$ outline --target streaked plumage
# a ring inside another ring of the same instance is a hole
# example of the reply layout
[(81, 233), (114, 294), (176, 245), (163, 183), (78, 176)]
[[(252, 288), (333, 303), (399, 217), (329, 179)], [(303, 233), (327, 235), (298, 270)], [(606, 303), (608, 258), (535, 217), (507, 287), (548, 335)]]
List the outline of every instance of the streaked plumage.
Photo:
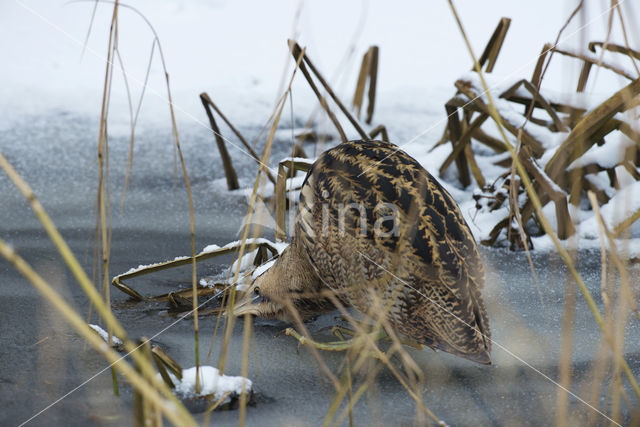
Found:
[(244, 305), (238, 313), (250, 312), (259, 316), (289, 318), (284, 300), (288, 298), (303, 317), (332, 308), (331, 303), (319, 294), (330, 288), (340, 300), (366, 314), (371, 311), (376, 297), (390, 306), (387, 318), (396, 330), (422, 344), (482, 363), (490, 363), (490, 334), (488, 320), (480, 292), (484, 284), (484, 272), (475, 241), (455, 201), (417, 161), (392, 144), (379, 141), (352, 141), (343, 143), (321, 154), (308, 173), (302, 188), (292, 242), (273, 267), (256, 279), (251, 289), (257, 295), (252, 303)]

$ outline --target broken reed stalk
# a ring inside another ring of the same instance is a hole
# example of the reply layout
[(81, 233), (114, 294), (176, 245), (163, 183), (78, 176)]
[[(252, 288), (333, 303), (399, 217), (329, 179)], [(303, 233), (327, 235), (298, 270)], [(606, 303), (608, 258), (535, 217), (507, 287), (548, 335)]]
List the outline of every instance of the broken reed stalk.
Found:
[(372, 130), (371, 129), (370, 136), (373, 140), (374, 139), (379, 135), (381, 135), (381, 139), (386, 142), (390, 142), (389, 139), (387, 130), (385, 126), (381, 124), (376, 127)]
[(194, 327), (196, 374), (196, 380), (195, 389), (198, 394), (200, 390), (199, 377), (199, 342), (198, 319), (197, 286), (197, 275), (195, 243), (195, 223), (193, 197), (189, 177), (181, 148), (173, 104), (168, 71), (165, 60), (163, 50), (156, 31), (147, 18), (133, 7), (127, 6), (143, 19), (153, 34), (156, 41), (164, 75), (167, 91), (167, 99), (171, 120), (172, 131), (182, 170), (188, 197), (189, 205), (190, 231), (192, 270), (193, 310)]
[[(372, 308), (372, 312), (367, 314), (370, 318), (374, 319), (374, 323), (371, 327), (371, 332), (364, 330), (361, 324), (353, 319), (333, 292), (326, 292), (326, 296), (336, 306), (343, 316), (355, 329), (354, 339), (358, 338), (361, 345), (352, 347), (347, 351), (352, 351), (358, 355), (356, 362), (353, 366), (353, 371), (358, 372), (370, 358), (372, 354), (388, 368), (417, 404), (420, 410), (431, 418), (437, 423), (441, 422), (422, 402), (416, 391), (411, 388), (390, 361), (393, 353), (398, 352), (408, 372), (412, 369), (420, 373), (419, 368), (402, 347), (402, 344), (395, 333), (386, 320), (386, 317), (398, 295), (398, 287), (393, 294), (378, 311)], [(348, 391), (347, 385), (343, 382), (338, 382), (336, 386), (336, 394), (323, 423), (328, 426), (334, 418), (336, 412)], [(394, 344), (388, 354), (381, 352), (377, 346), (375, 338), (379, 335), (383, 327), (386, 333)], [(310, 340), (311, 338), (302, 321), (294, 310), (293, 312), (296, 325), (303, 331), (304, 338)], [(351, 407), (356, 404), (360, 396), (366, 391), (366, 386), (353, 396)], [(337, 424), (340, 424), (348, 412), (347, 407), (340, 416)], [(316, 348), (312, 345), (310, 348), (322, 363)], [(293, 305), (289, 302), (289, 310), (293, 310)]]
[[(125, 273), (115, 276), (112, 281), (112, 285), (132, 298), (139, 301), (148, 300), (159, 300), (167, 297), (167, 294), (151, 297), (145, 297), (123, 282), (125, 280), (176, 267), (187, 265), (192, 262), (191, 257), (183, 257), (181, 258), (155, 264), (139, 269), (129, 273)], [(202, 252), (196, 255), (196, 262), (199, 262), (220, 256), (236, 252), (240, 245), (230, 245), (207, 252)], [(257, 248), (260, 250), (264, 248), (271, 252), (273, 257), (278, 253), (276, 248), (266, 241), (257, 242), (251, 241), (246, 243), (250, 250)], [(179, 293), (183, 296), (184, 290), (180, 291), (174, 291), (174, 293)], [(206, 292), (199, 292), (199, 294), (206, 294)]]
[[(109, 262), (110, 246), (108, 240), (106, 206), (109, 202), (106, 196), (108, 183), (105, 186), (105, 165), (106, 149), (107, 129), (106, 131), (108, 103), (111, 85), (111, 79), (113, 71), (112, 62), (113, 53), (116, 42), (117, 32), (117, 21), (119, 0), (115, 0), (114, 7), (110, 27), (103, 94), (101, 108), (98, 148), (99, 184), (98, 185), (98, 209), (100, 220), (100, 226), (101, 232), (100, 237), (102, 248), (102, 276), (105, 294), (104, 296), (107, 310), (110, 310), (110, 287), (108, 286), (109, 278)], [(114, 394), (119, 395), (115, 368), (111, 368)], [(113, 346), (113, 341), (112, 337), (113, 333), (111, 327), (108, 327), (108, 344)]]
[[(146, 381), (162, 393), (168, 399), (177, 406), (179, 411), (182, 406), (168, 388), (166, 388), (163, 382), (157, 378), (153, 367), (144, 360), (138, 360), (140, 355), (135, 351), (137, 347), (128, 337), (126, 332), (96, 289), (84, 270), (57, 229), (30, 187), (15, 170), (0, 151), (0, 168), (4, 170), (8, 177), (29, 203), (33, 211), (42, 225), (58, 252), (87, 297), (103, 319), (106, 324), (123, 342), (126, 350), (141, 367)], [(95, 335), (92, 329), (90, 334)]]
[[(151, 403), (145, 397), (142, 393), (135, 389), (134, 388), (133, 399), (133, 423), (134, 427), (145, 427), (149, 425), (152, 418), (152, 414), (154, 410)], [(138, 342), (139, 350), (144, 358), (151, 362), (151, 353), (149, 349), (149, 340), (145, 337), (141, 337)], [(134, 363), (134, 367), (139, 374), (140, 370), (138, 365)]]
[(601, 49), (624, 54), (633, 58), (640, 60), (640, 52), (637, 51), (627, 46), (622, 46), (614, 43), (608, 42), (606, 43), (593, 41), (588, 43), (588, 48), (591, 52), (596, 53), (596, 47), (600, 47)]
[[(214, 110), (236, 136), (247, 150), (252, 158), (259, 164), (261, 162), (260, 158), (251, 145), (247, 141), (241, 133), (230, 121), (210, 98), (206, 92), (200, 93), (200, 98), (211, 123), (215, 123), (215, 121), (209, 107), (213, 108)], [(265, 169), (265, 174), (270, 181), (275, 184), (275, 179), (268, 169)], [(216, 126), (214, 132), (217, 138), (219, 137), (224, 146), (224, 139)]]
[[(601, 215), (597, 200), (594, 193), (589, 191), (587, 195), (595, 214), (601, 235), (602, 242), (603, 246), (606, 242), (610, 247), (610, 254), (615, 266), (620, 273), (621, 285), (621, 290), (625, 298), (627, 299), (631, 309), (635, 312), (637, 317), (640, 319), (640, 314), (631, 289), (629, 274), (628, 270), (618, 255), (616, 250), (617, 248), (614, 238), (617, 237), (610, 231)], [(604, 239), (606, 236), (606, 241)]]
[(356, 109), (356, 114), (359, 120), (360, 116), (364, 98), (364, 94), (366, 86), (367, 79), (370, 59), (370, 51), (367, 51), (362, 58), (361, 65), (352, 102), (352, 108)]
[(130, 127), (131, 125), (130, 136), (129, 151), (122, 192), (120, 210), (121, 208), (121, 213), (124, 209), (125, 198), (130, 174), (132, 169), (134, 151), (135, 131), (142, 104), (146, 91), (156, 45), (158, 41), (154, 39), (151, 47), (144, 79), (142, 84), (142, 88), (136, 109), (135, 114), (133, 112), (133, 104), (131, 98), (131, 93), (129, 88), (128, 79), (120, 52), (116, 44), (115, 52), (120, 65), (124, 83), (126, 88), (130, 117)]
[[(539, 197), (533, 189), (532, 183), (518, 157), (508, 140), (500, 117), (496, 109), (492, 96), (469, 41), (467, 37), (452, 0), (449, 0), (449, 4), (469, 52), (474, 61), (476, 71), (480, 78), (488, 100), (489, 112), (496, 123), (501, 136), (515, 163), (519, 174), (529, 197), (534, 206), (542, 227), (552, 240), (555, 246), (577, 284), (607, 343), (615, 354), (615, 346), (612, 338), (605, 327), (602, 317), (596, 304), (586, 285), (577, 271), (568, 252), (564, 248), (543, 212)], [(640, 387), (625, 359), (620, 355), (619, 362), (636, 395), (640, 398)]]
[(276, 226), (275, 237), (276, 241), (286, 241), (286, 212), (287, 206), (286, 183), (288, 177), (296, 171), (301, 171), (306, 172), (311, 168), (312, 162), (310, 161), (305, 162), (301, 161), (297, 161), (293, 159), (281, 161), (278, 166), (278, 179), (275, 186), (275, 214)]
[[(326, 100), (319, 91), (303, 62), (300, 62), (300, 68), (313, 91), (318, 99), (320, 104), (325, 111), (340, 135), (341, 141), (346, 142), (348, 139), (335, 115), (330, 109)], [(293, 44), (294, 42), (290, 41), (289, 43), (293, 57), (297, 61), (301, 61), (302, 59), (300, 48), (297, 44)]]
[[(155, 374), (149, 363), (137, 353), (137, 347), (127, 340), (125, 334), (120, 335), (135, 361), (140, 364), (142, 374), (139, 373), (126, 362), (122, 356), (105, 343), (103, 339), (96, 334), (65, 300), (4, 241), (0, 237), (0, 254), (38, 290), (42, 295), (63, 317), (77, 332), (86, 341), (129, 381), (135, 389), (156, 405), (171, 422), (180, 426), (196, 426), (197, 424), (186, 409), (165, 386), (160, 380), (158, 384)], [(95, 304), (97, 310), (105, 314), (105, 319), (109, 325), (106, 308), (101, 304)], [(99, 295), (97, 300), (102, 301)]]
[[(615, 335), (614, 324), (614, 314), (611, 308), (610, 301), (606, 292), (605, 264), (606, 262), (606, 242), (609, 241), (612, 257), (618, 258), (615, 248), (615, 244), (611, 238), (611, 235), (600, 213), (599, 207), (594, 192), (588, 192), (588, 197), (594, 211), (598, 228), (601, 244), (601, 253), (603, 269), (602, 277), (601, 291), (605, 308), (605, 318), (607, 325)], [(613, 365), (612, 383), (621, 386), (620, 375), (620, 366), (617, 362), (617, 357), (613, 356)], [(611, 413), (613, 418), (617, 419), (619, 407), (618, 390), (616, 388), (611, 406)], [(620, 270), (621, 282), (626, 282), (625, 271)], [(624, 335), (621, 337), (615, 336), (621, 344), (617, 347), (622, 347), (624, 343)], [(625, 308), (619, 309), (616, 313), (619, 319), (624, 317), (622, 313)], [(621, 306), (623, 298), (622, 292), (618, 292), (618, 299)], [(625, 294), (624, 299), (629, 298)], [(633, 302), (633, 295), (630, 300)], [(604, 239), (606, 235), (609, 239)]]
[(575, 290), (570, 275), (566, 274), (564, 293), (564, 311), (562, 321), (562, 329), (561, 346), (559, 367), (559, 377), (558, 381), (562, 387), (558, 387), (556, 398), (556, 425), (560, 426), (565, 425), (569, 417), (569, 405), (570, 395), (565, 391), (571, 389), (572, 366), (573, 332), (573, 328), (575, 320)]
[(194, 333), (195, 345), (194, 345), (196, 369), (196, 375), (195, 388), (196, 394), (200, 393), (199, 364), (200, 366), (199, 348), (198, 302), (197, 283), (196, 249), (195, 251), (195, 225), (193, 197), (189, 178), (180, 144), (175, 117), (169, 83), (169, 75), (165, 68), (165, 76), (167, 88), (173, 133), (178, 152), (188, 196), (189, 204), (190, 228), (192, 271), (192, 290)]
[(331, 112), (325, 99), (320, 93), (306, 67), (306, 64), (323, 86), (326, 91), (354, 127), (362, 139), (369, 139), (366, 133), (335, 94), (332, 89), (313, 64), (308, 57), (302, 50), (296, 41), (292, 40), (287, 40), (294, 59), (298, 60), (301, 55), (303, 61), (300, 65), (300, 68), (321, 104), (334, 124), (340, 135), (343, 142), (348, 140), (345, 133), (335, 115)]
[(636, 79), (636, 77), (617, 67), (605, 61), (603, 61), (587, 56), (569, 51), (554, 46), (551, 51), (558, 53), (562, 55), (580, 59), (586, 63), (593, 65), (597, 65), (611, 71), (632, 81)]
[[(250, 223), (253, 215), (253, 210), (257, 197), (258, 188), (260, 184), (262, 174), (266, 168), (266, 163), (270, 156), (270, 151), (275, 135), (276, 130), (285, 105), (286, 105), (287, 94), (291, 91), (291, 86), (297, 70), (300, 66), (302, 59), (302, 54), (296, 60), (295, 67), (293, 71), (286, 91), (280, 99), (275, 108), (276, 110), (267, 140), (253, 188), (248, 210), (247, 219), (247, 223)], [(220, 374), (224, 374), (224, 369), (226, 364), (226, 360), (231, 334), (234, 324), (234, 317), (232, 314), (235, 306), (236, 290), (235, 286), (231, 289), (231, 294), (227, 309), (229, 314), (226, 326), (218, 367)], [(237, 283), (240, 271), (242, 257), (244, 256), (249, 229), (249, 227), (245, 227), (242, 235), (240, 249), (238, 253), (238, 261), (237, 266), (232, 283)], [(245, 409), (241, 405), (241, 411)]]
[[(488, 73), (492, 72), (496, 62), (497, 58), (502, 46), (511, 23), (511, 18), (503, 17), (499, 22), (484, 50), (478, 62), (481, 67), (483, 66), (488, 59), (488, 63), (485, 71)], [(474, 68), (472, 65), (472, 71)]]
[(630, 107), (629, 100), (634, 98), (640, 91), (640, 79), (636, 79), (626, 86), (621, 89), (581, 119), (576, 125), (566, 139), (557, 150), (545, 167), (545, 171), (551, 180), (564, 187), (566, 184), (562, 179), (566, 174), (567, 167), (577, 158), (584, 154), (596, 141), (595, 134), (605, 123), (611, 119), (618, 113), (626, 110)]
[[(175, 385), (172, 380), (167, 370), (168, 366), (164, 363), (166, 362), (152, 350), (152, 358), (155, 365), (163, 380), (167, 386), (171, 389), (175, 389)], [(172, 369), (172, 373), (174, 373), (173, 371)]]
[(204, 92), (200, 97), (200, 98), (210, 123), (211, 129), (213, 131), (216, 142), (223, 166), (227, 183), (228, 190), (235, 190), (239, 188), (238, 178), (230, 157), (223, 140), (221, 134), (214, 117), (209, 107), (210, 102), (206, 102), (208, 97)]
[(375, 106), (376, 89), (377, 85), (377, 79), (379, 56), (379, 50), (378, 46), (372, 46), (371, 51), (371, 55), (369, 75), (368, 105), (367, 108), (367, 116), (364, 123), (371, 124)]
[(167, 100), (171, 119), (172, 131), (178, 152), (183, 173), (189, 201), (190, 215), (190, 231), (192, 255), (192, 285), (194, 297), (193, 299), (194, 307), (195, 357), (196, 361), (196, 391), (199, 392), (199, 377), (198, 372), (199, 368), (198, 319), (197, 313), (198, 308), (197, 301), (197, 285), (195, 253), (195, 237), (194, 212), (192, 192), (184, 159), (182, 154), (173, 105), (169, 81), (169, 75), (161, 44), (157, 32), (146, 16), (132, 6), (126, 5), (119, 5), (125, 7), (131, 10), (143, 20), (153, 34), (155, 43), (157, 44), (167, 89)]
[[(297, 71), (301, 65), (304, 54), (304, 49), (297, 59), (287, 89), (281, 98), (280, 103), (274, 108), (277, 110), (266, 141), (259, 170), (255, 180), (251, 198), (248, 209), (248, 223), (250, 223), (256, 201), (262, 173), (267, 169), (266, 165), (270, 157), (272, 144), (275, 138), (275, 134), (281, 117)], [(234, 323), (233, 311), (235, 303), (236, 291), (234, 286), (231, 293), (231, 298), (229, 308), (229, 314), (219, 366), (220, 374), (223, 374), (230, 337)], [(242, 371), (245, 378), (247, 377), (248, 369), (248, 358), (251, 330), (251, 324), (252, 320), (251, 315), (247, 313), (244, 317), (243, 348), (242, 353)], [(244, 252), (249, 231), (249, 227), (245, 227), (241, 241), (242, 242), (238, 256), (238, 262), (234, 277), (233, 283), (237, 283), (241, 267), (241, 262)], [(239, 403), (239, 424), (243, 426), (246, 419), (246, 414), (247, 396), (242, 392)]]
[[(241, 366), (241, 376), (243, 377), (242, 384), (242, 390), (247, 390), (246, 385), (246, 378), (248, 378), (249, 350), (250, 341), (252, 334), (253, 319), (251, 314), (245, 314), (244, 319), (243, 338)], [(249, 394), (245, 392), (241, 392), (239, 399), (239, 406), (240, 408), (238, 422), (238, 426), (245, 426), (246, 422), (246, 408), (248, 401)]]
[(375, 100), (377, 80), (379, 50), (378, 46), (371, 46), (363, 56), (360, 70), (352, 103), (352, 107), (356, 109), (356, 113), (359, 120), (364, 100), (365, 89), (367, 85), (367, 81), (369, 82), (367, 116), (365, 120), (367, 124), (371, 123), (375, 105)]

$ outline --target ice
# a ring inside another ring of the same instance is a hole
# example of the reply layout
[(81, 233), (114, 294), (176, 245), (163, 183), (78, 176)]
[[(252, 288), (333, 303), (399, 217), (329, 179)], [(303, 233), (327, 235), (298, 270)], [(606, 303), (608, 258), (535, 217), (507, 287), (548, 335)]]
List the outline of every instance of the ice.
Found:
[[(477, 211), (472, 197), (475, 184), (463, 189), (455, 178), (455, 165), (440, 177), (437, 170), (451, 150), (450, 143), (429, 152), (447, 125), (443, 105), (455, 92), (453, 81), (472, 65), (446, 2), (413, 2), (402, 6), (385, 1), (265, 2), (258, 0), (234, 2), (130, 0), (155, 26), (162, 43), (171, 80), (183, 150), (193, 187), (197, 242), (216, 243), (205, 247), (201, 253), (216, 251), (235, 239), (246, 208), (242, 202), (255, 180), (255, 162), (229, 143), (228, 147), (242, 187), (229, 193), (207, 120), (197, 95), (205, 90), (252, 143), (270, 113), (292, 66), (285, 42), (293, 33), (344, 102), (350, 102), (361, 56), (372, 43), (381, 48), (376, 107), (372, 125), (385, 124), (393, 141), (418, 160), (454, 196), (477, 239), (482, 239), (509, 210)], [(94, 2), (69, 3), (65, 0), (23, 0), (0, 5), (0, 49), (4, 57), (0, 76), (0, 149), (30, 183), (76, 254), (85, 254), (95, 226), (96, 145), (109, 25), (113, 4), (100, 3), (85, 53), (81, 53)], [(447, 354), (407, 349), (425, 374), (421, 398), (426, 406), (450, 425), (539, 423), (554, 423), (558, 388), (522, 361), (554, 378), (559, 374), (566, 271), (549, 236), (534, 237), (534, 260), (545, 303), (541, 308), (525, 253), (480, 247), (488, 276), (484, 294), (495, 340), (522, 357), (519, 361), (496, 345), (493, 354), (495, 365), (486, 369)], [(174, 158), (163, 71), (155, 57), (138, 127), (134, 165), (124, 211), (117, 210), (128, 150), (128, 105), (118, 63), (114, 72), (110, 112), (110, 175), (114, 232), (111, 271), (137, 270), (190, 251), (188, 202), (181, 180), (173, 178)], [(5, 396), (0, 426), (26, 420), (68, 391), (68, 384), (82, 384), (104, 361), (58, 323), (48, 310), (36, 310), (32, 323), (25, 316), (39, 297), (9, 266), (2, 272), (8, 286), (1, 287), (5, 329), (0, 377)], [(254, 327), (248, 377), (260, 379), (260, 390), (269, 400), (247, 410), (247, 425), (312, 425), (325, 418), (334, 396), (312, 353), (285, 337), (274, 340), (282, 325)], [(514, 19), (489, 82), (494, 98), (508, 85), (530, 76), (543, 43), (552, 41), (573, 7), (550, 0), (519, 2), (499, 0), (489, 8), (483, 1), (457, 5), (474, 49), (479, 54), (502, 15)], [(46, 261), (35, 266), (44, 270), (59, 257), (42, 238), (39, 225), (4, 175), (0, 174), (0, 229), (29, 259)], [(131, 401), (113, 396), (110, 381), (92, 381), (45, 413), (39, 422), (55, 425), (86, 425), (100, 415), (116, 412), (131, 419)], [(114, 313), (126, 322), (130, 336), (147, 336), (167, 326), (160, 339), (177, 361), (193, 359), (193, 326), (150, 310), (119, 304), (127, 297), (114, 293)], [(410, 424), (418, 407), (385, 368), (369, 394), (353, 407), (354, 417), (360, 424)], [(595, 86), (595, 95), (567, 93), (580, 71), (580, 61), (555, 55), (542, 88), (546, 99), (591, 109), (621, 86), (609, 71), (592, 72), (588, 87)], [(584, 300), (576, 298), (571, 389), (582, 395), (593, 388), (591, 367), (599, 361), (594, 345), (602, 338)], [(152, 38), (139, 17), (122, 8), (118, 39), (134, 100), (140, 93)], [(578, 267), (594, 297), (600, 296), (600, 242), (593, 213), (583, 204), (576, 213), (579, 244)], [(270, 162), (271, 167), (290, 153), (291, 126), (299, 131), (318, 103), (299, 72), (294, 83), (292, 115), (287, 105), (273, 149), (287, 145)], [(606, 39), (607, 24), (602, 5), (592, 5), (562, 33), (563, 46)], [(637, 209), (638, 187), (633, 185), (601, 209), (610, 228)], [(621, 352), (638, 377), (638, 322), (630, 322), (625, 332), (630, 338)], [(242, 327), (233, 329), (226, 371), (241, 372)], [(493, 164), (500, 157), (484, 153), (476, 159), (489, 183), (504, 170)], [(639, 223), (631, 227), (631, 239), (613, 242), (631, 256), (640, 256)], [(547, 147), (555, 147), (564, 136), (528, 125), (527, 129)], [(314, 334), (335, 321), (331, 313), (308, 324)], [(218, 376), (216, 389), (233, 390), (239, 381)], [(236, 412), (211, 420), (218, 425), (238, 425)], [(325, 356), (329, 370), (341, 373), (342, 357)], [(591, 176), (610, 195), (614, 194), (604, 173)], [(572, 422), (581, 423), (581, 403), (571, 400)], [(614, 152), (595, 153), (593, 159), (612, 166)], [(201, 318), (202, 333), (213, 333), (216, 318)], [(69, 297), (80, 302), (87, 298), (68, 282)], [(619, 29), (613, 28), (610, 41), (624, 46)], [(319, 114), (318, 130), (336, 132)], [(516, 122), (510, 107), (498, 101), (501, 112)], [(317, 154), (337, 140), (305, 150)], [(622, 170), (615, 170), (622, 186), (630, 185)], [(193, 393), (194, 372), (182, 388)], [(232, 133), (223, 127), (222, 134), (239, 147)], [(538, 164), (542, 169), (554, 152), (552, 148)], [(638, 277), (638, 265), (628, 264), (632, 277)], [(65, 350), (66, 360), (50, 345), (54, 343)], [(350, 139), (358, 136), (348, 124), (344, 127)], [(468, 399), (469, 395), (483, 397), (479, 405)], [(638, 22), (631, 10), (624, 9), (631, 22)], [(257, 275), (270, 267), (267, 263), (252, 272)], [(551, 204), (544, 209), (555, 223)], [(263, 195), (274, 195), (270, 184)], [(275, 243), (280, 253), (287, 245)]]

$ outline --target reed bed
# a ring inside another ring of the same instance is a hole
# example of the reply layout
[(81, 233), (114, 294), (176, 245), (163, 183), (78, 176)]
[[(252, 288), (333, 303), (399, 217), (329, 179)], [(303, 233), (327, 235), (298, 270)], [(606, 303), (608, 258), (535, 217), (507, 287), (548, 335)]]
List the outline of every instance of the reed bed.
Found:
[[(617, 246), (640, 216), (638, 210), (611, 228), (601, 216), (601, 206), (613, 199), (611, 189), (617, 190), (614, 168), (623, 167), (638, 181), (640, 133), (617, 114), (637, 107), (640, 79), (601, 59), (546, 44), (530, 80), (522, 79), (495, 96), (484, 75), (493, 71), (511, 22), (508, 18), (501, 19), (481, 56), (476, 58), (452, 1), (448, 1), (473, 62), (474, 78), (455, 81), (456, 94), (445, 104), (448, 122), (440, 145), (451, 144), (451, 151), (440, 167), (441, 175), (454, 164), (461, 187), (477, 186), (478, 207), (495, 211), (506, 204), (510, 210), (482, 243), (491, 246), (506, 241), (512, 249), (532, 250), (531, 229), (549, 236), (567, 269), (558, 378), (550, 381), (559, 386), (554, 408), (557, 425), (573, 425), (585, 414), (593, 426), (606, 420), (615, 425), (639, 421), (640, 386), (624, 354), (626, 324), (638, 321), (637, 294), (628, 271), (628, 260)], [(287, 43), (294, 63), (288, 82), (264, 127), (266, 134), (262, 154), (255, 149), (206, 93), (199, 94), (223, 165), (228, 190), (236, 190), (241, 185), (216, 117), (222, 120), (257, 166), (248, 208), (247, 223), (238, 242), (196, 253), (193, 197), (171, 99), (168, 69), (164, 68), (174, 140), (189, 201), (191, 253), (180, 258), (143, 267), (109, 278), (111, 236), (107, 121), (111, 83), (118, 54), (118, 15), (121, 4), (116, 0), (111, 21), (98, 144), (99, 183), (97, 200), (100, 271), (94, 283), (89, 279), (26, 182), (0, 152), (0, 166), (24, 196), (108, 330), (107, 346), (87, 325), (80, 315), (1, 238), (0, 253), (40, 292), (96, 351), (112, 364), (114, 392), (118, 393), (117, 371), (133, 389), (134, 425), (162, 425), (163, 418), (176, 425), (196, 425), (194, 418), (172, 391), (184, 372), (181, 365), (156, 344), (143, 337), (135, 344), (111, 311), (110, 284), (137, 302), (167, 302), (175, 313), (192, 318), (194, 335), (195, 391), (200, 393), (200, 335), (198, 319), (205, 314), (218, 316), (208, 355), (213, 353), (216, 336), (221, 335), (217, 366), (222, 376), (231, 357), (241, 358), (241, 376), (248, 379), (254, 325), (249, 314), (239, 320), (230, 315), (240, 300), (253, 271), (278, 257), (291, 234), (288, 230), (295, 207), (296, 174), (308, 172), (314, 159), (307, 159), (302, 144), (312, 142), (310, 131), (291, 138), (291, 157), (277, 160), (277, 168), (269, 168), (280, 120), (291, 97), (292, 82), (302, 74), (341, 141), (348, 141), (351, 131), (361, 138), (390, 139), (384, 124), (373, 125), (380, 48), (372, 45), (363, 56), (351, 107), (347, 108), (310, 58), (311, 54), (292, 39)], [(434, 413), (424, 395), (425, 373), (407, 346), (416, 345), (400, 337), (386, 319), (395, 295), (388, 299), (376, 297), (363, 323), (331, 291), (325, 295), (332, 301), (352, 337), (340, 326), (331, 329), (336, 338), (331, 349), (344, 345), (343, 359), (337, 371), (332, 370), (322, 346), (289, 301), (294, 320), (285, 333), (309, 348), (319, 370), (330, 385), (333, 396), (322, 425), (358, 424), (353, 410), (374, 388), (381, 372), (389, 372), (416, 407), (415, 424), (445, 424), (447, 415)], [(584, 64), (575, 92), (584, 92), (591, 69), (600, 67), (630, 80), (629, 84), (590, 110), (547, 98), (540, 85), (553, 54), (573, 57)], [(571, 239), (577, 232), (570, 206), (588, 202), (596, 216), (601, 245), (601, 292), (599, 305), (575, 266), (580, 253)], [(588, 390), (573, 392), (572, 355), (575, 345), (572, 339), (578, 299), (582, 298), (601, 333)], [(191, 286), (149, 297), (135, 289), (135, 278), (186, 265), (191, 266)], [(568, 168), (596, 144), (606, 144), (606, 136), (618, 130), (636, 143), (614, 167), (603, 168), (595, 162)], [(197, 263), (232, 254), (236, 260), (225, 280), (206, 285), (198, 285)], [(497, 153), (509, 153), (501, 161), (504, 172), (499, 181), (489, 184), (478, 165), (477, 143)], [(249, 226), (259, 200), (267, 200), (275, 221), (274, 243), (264, 237), (262, 228)], [(567, 134), (552, 156), (538, 134), (529, 132), (526, 123), (534, 123), (550, 134)], [(206, 396), (205, 424), (216, 421), (215, 410), (229, 409), (230, 392), (220, 397)], [(640, 60), (640, 53), (627, 46), (612, 45), (606, 41), (590, 42), (587, 49), (614, 52)], [(252, 393), (240, 393), (237, 398), (238, 425), (245, 425)], [(229, 354), (237, 321), (242, 320), (242, 354)], [(597, 187), (589, 177), (603, 171), (611, 177), (610, 188)], [(525, 109), (519, 118), (505, 113), (502, 102), (519, 104)], [(131, 167), (137, 114), (131, 106), (132, 128), (127, 178)], [(114, 335), (122, 339), (131, 363), (112, 349)], [(557, 227), (552, 227), (543, 207), (553, 202)], [(199, 298), (218, 300), (216, 308), (200, 311)], [(482, 127), (490, 122), (499, 130), (496, 137)], [(365, 102), (367, 92), (366, 126), (359, 121)], [(157, 35), (153, 44), (165, 64)], [(624, 21), (620, 7), (611, 8)], [(569, 19), (580, 13), (580, 5)]]

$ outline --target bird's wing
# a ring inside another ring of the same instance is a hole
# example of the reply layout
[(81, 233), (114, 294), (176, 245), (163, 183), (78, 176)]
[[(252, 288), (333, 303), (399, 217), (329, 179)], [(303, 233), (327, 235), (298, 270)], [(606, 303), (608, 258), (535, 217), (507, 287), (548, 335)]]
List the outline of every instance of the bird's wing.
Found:
[[(390, 317), (402, 332), (428, 345), (469, 358), (475, 352), (487, 353), (490, 348), (488, 321), (480, 293), (484, 280), (484, 272), (473, 236), (456, 203), (441, 185), (416, 161), (394, 145), (377, 141), (356, 141), (342, 144), (322, 154), (309, 172), (301, 190), (296, 226), (296, 238), (300, 241), (317, 273), (330, 288), (344, 291), (352, 304), (365, 313), (371, 308), (371, 290), (386, 298), (396, 298), (391, 309)], [(397, 223), (380, 220), (390, 209), (397, 215)]]

